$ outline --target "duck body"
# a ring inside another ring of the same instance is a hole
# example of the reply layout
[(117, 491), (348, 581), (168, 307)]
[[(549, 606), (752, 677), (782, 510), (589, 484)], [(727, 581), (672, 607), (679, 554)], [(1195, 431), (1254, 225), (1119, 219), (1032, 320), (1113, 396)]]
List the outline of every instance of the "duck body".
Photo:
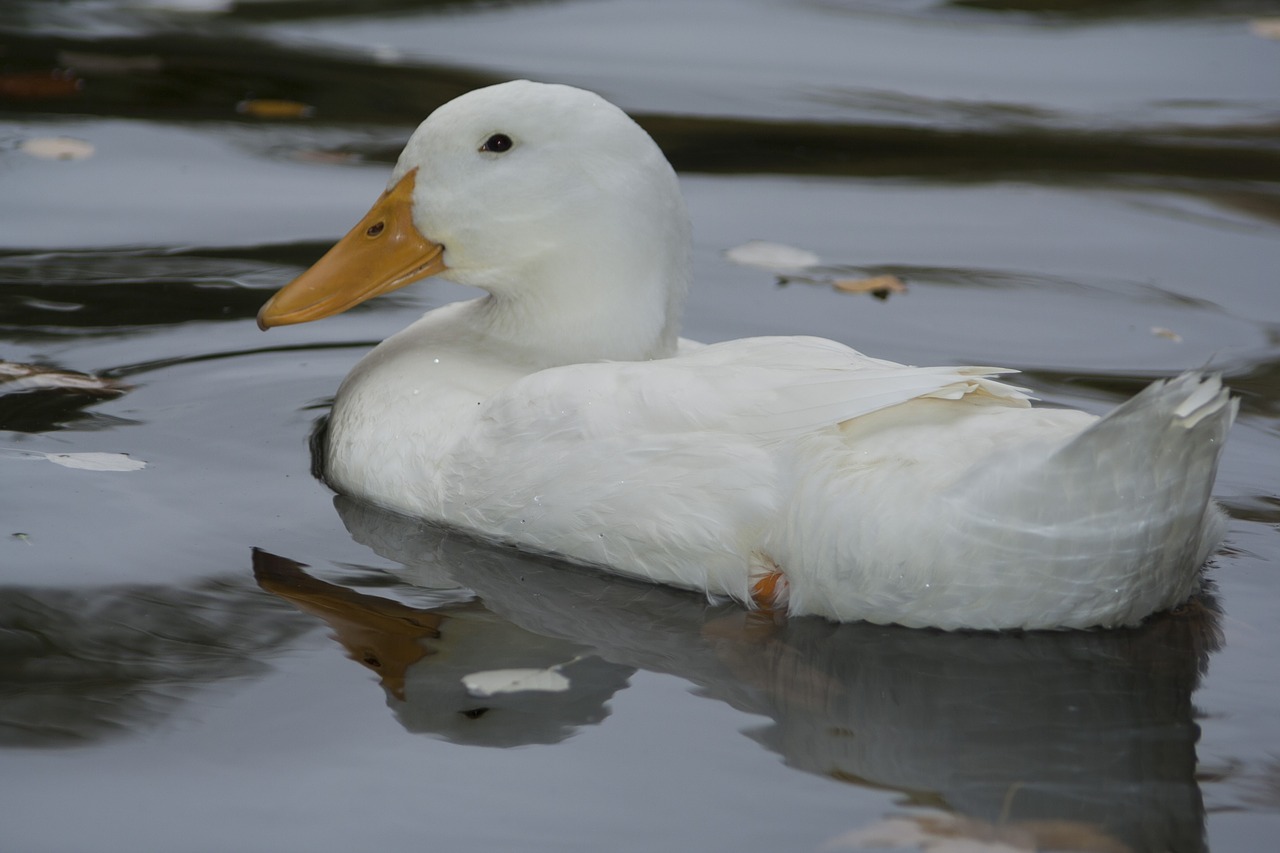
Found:
[[(443, 346), (460, 311), (450, 305), (385, 341), (354, 369), (340, 390), (329, 425), (327, 477), (337, 491), (498, 540), (645, 579), (753, 602), (753, 585), (777, 570), (786, 577), (789, 613), (943, 628), (1052, 628), (1131, 624), (1182, 601), (1199, 586), (1199, 568), (1222, 533), (1207, 490), (1213, 474), (1174, 448), (1219, 442), (1220, 421), (1178, 426), (1171, 410), (1202, 387), (1195, 376), (1157, 387), (1122, 417), (1127, 435), (1144, 427), (1153, 433), (1111, 448), (1112, 426), (1080, 411), (1029, 408), (1017, 390), (979, 374), (890, 365), (820, 338), (755, 338), (701, 347), (687, 344), (671, 359), (568, 365), (522, 373), (461, 345)], [(1148, 441), (1176, 442), (1162, 454), (1168, 469), (1153, 467)], [(871, 410), (848, 418), (830, 401), (840, 388), (848, 411)]]
[(489, 291), (485, 297), (436, 309), (373, 349), (343, 381), (330, 417), (326, 477), (339, 492), (537, 552), (795, 614), (949, 629), (1064, 628), (1128, 625), (1181, 602), (1199, 587), (1201, 566), (1221, 538), (1222, 516), (1209, 499), (1217, 462), (1235, 407), (1217, 378), (1190, 374), (1151, 386), (1102, 420), (1078, 411), (1035, 408), (992, 367), (906, 367), (819, 338), (755, 338), (704, 345), (676, 338), (689, 273), (689, 226), (674, 174), (650, 138), (621, 112), (589, 92), (520, 81), (474, 92), (440, 108), (412, 136), (385, 196), (341, 244), (263, 308), (263, 326), (313, 319), (355, 303), (331, 293), (335, 281), (361, 276), (339, 250), (365, 252), (395, 231), (398, 272), (372, 277), (394, 283), (438, 272)]

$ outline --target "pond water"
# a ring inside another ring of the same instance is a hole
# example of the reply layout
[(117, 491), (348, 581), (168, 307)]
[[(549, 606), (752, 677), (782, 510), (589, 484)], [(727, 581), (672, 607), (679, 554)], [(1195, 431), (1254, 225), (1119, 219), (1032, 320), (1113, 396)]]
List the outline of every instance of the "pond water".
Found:
[[(782, 851), (935, 850), (1259, 851), (1280, 835), (1280, 572), (1280, 4), (1243, 0), (1098, 3), (1043, 0), (753, 0), (500, 3), (306, 0), (29, 0), (5, 3), (0, 39), (0, 360), (14, 364), (0, 382), (0, 848), (13, 851), (670, 850)], [(267, 295), (314, 259), (369, 207), (410, 130), (435, 106), (471, 88), (523, 75), (593, 88), (638, 117), (679, 169), (695, 222), (696, 280), (684, 334), (707, 341), (763, 333), (820, 334), (904, 363), (1007, 364), (1045, 401), (1103, 412), (1154, 378), (1201, 366), (1222, 371), (1243, 402), (1215, 487), (1233, 523), (1209, 571), (1211, 592), (1132, 631), (977, 636), (749, 616), (736, 608), (496, 549), (336, 497), (313, 475), (309, 441), (344, 374), (371, 345), (430, 308), (470, 294), (446, 281), (420, 285), (323, 322), (260, 333), (252, 318)], [(909, 290), (882, 301), (727, 263), (724, 251), (758, 237), (818, 253), (824, 278), (896, 273)], [(551, 668), (569, 678), (570, 690), (471, 697), (462, 680), (477, 671)], [(89, 452), (147, 463), (141, 471), (77, 469)]]

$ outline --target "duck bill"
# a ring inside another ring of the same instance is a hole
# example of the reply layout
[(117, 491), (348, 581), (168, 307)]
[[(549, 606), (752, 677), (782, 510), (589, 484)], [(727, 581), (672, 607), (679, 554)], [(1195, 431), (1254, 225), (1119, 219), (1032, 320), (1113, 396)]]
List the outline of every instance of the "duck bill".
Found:
[(412, 223), (412, 197), (416, 176), (414, 169), (382, 195), (364, 218), (309, 269), (277, 292), (259, 311), (257, 321), (261, 329), (310, 321), (340, 313), (362, 302), (447, 270), (443, 260), (444, 247), (423, 237)]

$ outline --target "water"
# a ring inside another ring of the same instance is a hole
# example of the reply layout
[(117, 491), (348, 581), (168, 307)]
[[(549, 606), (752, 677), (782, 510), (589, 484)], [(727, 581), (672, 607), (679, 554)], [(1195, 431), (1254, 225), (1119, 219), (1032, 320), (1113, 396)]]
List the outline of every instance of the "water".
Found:
[[(0, 382), (0, 848), (17, 851), (454, 849), (852, 851), (933, 835), (1087, 850), (1257, 851), (1280, 831), (1280, 724), (1276, 720), (1280, 535), (1280, 41), (1261, 36), (1280, 4), (1248, 1), (1094, 4), (983, 2), (554, 2), (518, 3), (9, 2), (0, 31), (0, 359), (101, 378), (102, 383), (42, 390)], [(901, 362), (1008, 364), (1047, 402), (1104, 411), (1155, 377), (1206, 365), (1222, 370), (1243, 401), (1215, 489), (1232, 516), (1231, 534), (1210, 570), (1215, 592), (1138, 630), (1071, 635), (965, 636), (799, 620), (780, 626), (693, 597), (518, 556), (335, 498), (312, 474), (307, 441), (346, 371), (375, 341), (466, 291), (442, 281), (407, 289), (325, 322), (259, 333), (251, 318), (270, 292), (314, 259), (368, 208), (407, 134), (434, 106), (468, 89), (520, 75), (593, 87), (640, 118), (678, 167), (695, 221), (697, 280), (684, 331), (707, 341), (760, 333), (822, 334)], [(723, 251), (757, 237), (816, 251), (832, 276), (895, 272), (910, 290), (883, 302), (728, 264)], [(572, 679), (569, 694), (507, 694), (478, 704), (460, 685), (474, 671), (562, 666)], [(42, 454), (127, 453), (147, 469), (97, 472), (54, 465)], [(44, 160), (21, 149), (26, 140), (66, 136), (94, 146), (85, 159)], [(311, 108), (306, 117), (260, 118), (238, 103), (282, 98)]]

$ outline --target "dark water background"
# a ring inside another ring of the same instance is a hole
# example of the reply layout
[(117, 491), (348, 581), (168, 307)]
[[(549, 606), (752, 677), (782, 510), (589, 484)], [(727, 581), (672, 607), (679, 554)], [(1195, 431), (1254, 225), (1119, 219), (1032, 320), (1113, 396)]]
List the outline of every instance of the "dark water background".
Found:
[[(1280, 833), (1280, 497), (1280, 2), (919, 0), (466, 2), (10, 0), (0, 5), (0, 359), (59, 371), (0, 380), (0, 843), (3, 851), (676, 850), (805, 851), (964, 843), (1110, 851), (1265, 851)], [(268, 294), (320, 254), (375, 198), (404, 139), (433, 107), (473, 87), (522, 76), (592, 87), (638, 117), (679, 169), (695, 221), (697, 278), (684, 331), (705, 341), (762, 333), (822, 334), (901, 362), (1008, 364), (1047, 402), (1104, 411), (1153, 378), (1207, 365), (1222, 371), (1243, 401), (1215, 490), (1232, 516), (1231, 534), (1209, 572), (1217, 592), (1133, 631), (1055, 635), (954, 635), (802, 620), (776, 626), (682, 593), (624, 582), (479, 545), (338, 499), (311, 476), (308, 438), (346, 370), (377, 340), (466, 291), (445, 283), (418, 286), (318, 324), (259, 333), (252, 317)], [(910, 290), (883, 302), (728, 264), (723, 251), (757, 237), (818, 252), (832, 277), (895, 272)], [(570, 691), (470, 698), (460, 679), (479, 670), (562, 665)], [(148, 464), (142, 471), (91, 471), (52, 464), (45, 454), (125, 453)], [(55, 136), (90, 143), (73, 160), (34, 157), (31, 142)]]

